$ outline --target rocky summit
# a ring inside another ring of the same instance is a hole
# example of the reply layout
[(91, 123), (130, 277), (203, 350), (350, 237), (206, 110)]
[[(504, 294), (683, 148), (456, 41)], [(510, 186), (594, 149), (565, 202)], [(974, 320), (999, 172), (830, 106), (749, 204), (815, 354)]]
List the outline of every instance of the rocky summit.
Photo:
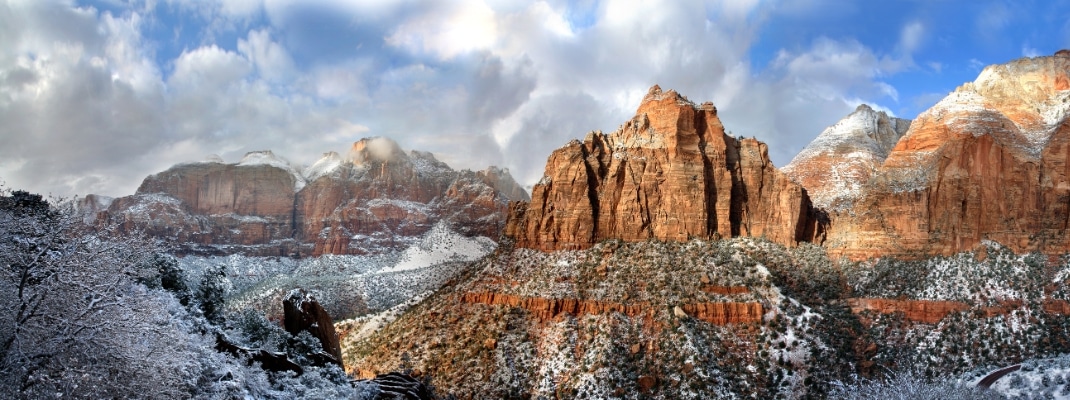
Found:
[(296, 167), (270, 151), (250, 152), (238, 163), (229, 164), (217, 159), (201, 162), (181, 164), (146, 178), (135, 194), (113, 200), (104, 211), (92, 210), (97, 218), (113, 222), (128, 231), (141, 230), (152, 236), (169, 239), (178, 246), (180, 253), (265, 255), (373, 254), (400, 250), (414, 243), (440, 221), (446, 221), (452, 228), (465, 235), (498, 238), (503, 227), (507, 201), (527, 199), (527, 194), (504, 169), (492, 167), (482, 171), (454, 170), (429, 153), (417, 151), (405, 152), (394, 141), (384, 138), (367, 138), (356, 142), (347, 156), (332, 152), (306, 168)]
[(654, 85), (644, 98), (634, 117), (612, 133), (591, 132), (583, 141), (572, 141), (550, 154), (543, 178), (534, 186), (530, 203), (511, 203), (505, 231), (519, 246), (543, 250), (582, 249), (611, 237), (633, 242), (651, 239), (684, 241), (688, 239), (745, 236), (763, 236), (779, 243), (791, 245), (820, 238), (824, 233), (823, 220), (813, 207), (804, 189), (775, 168), (769, 160), (765, 144), (753, 139), (737, 139), (727, 135), (712, 103), (694, 104), (673, 90), (665, 91)]
[(816, 207), (831, 211), (849, 208), (860, 195), (863, 187), (877, 171), (901, 137), (906, 133), (911, 121), (890, 116), (862, 104), (853, 113), (823, 131), (786, 166), (780, 170), (807, 189)]

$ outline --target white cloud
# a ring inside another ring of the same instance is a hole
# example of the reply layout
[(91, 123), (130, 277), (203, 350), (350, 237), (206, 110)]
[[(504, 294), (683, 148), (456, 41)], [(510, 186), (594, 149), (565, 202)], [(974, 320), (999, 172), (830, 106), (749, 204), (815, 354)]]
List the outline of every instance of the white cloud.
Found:
[(224, 15), (238, 17), (246, 17), (259, 11), (263, 5), (261, 0), (221, 0), (221, 9)]
[(1021, 52), (1022, 56), (1027, 57), (1037, 57), (1043, 55), (1038, 49), (1031, 47), (1027, 44), (1023, 44)]
[(388, 44), (406, 49), (419, 54), (425, 53), (434, 55), (443, 60), (450, 60), (463, 53), (490, 48), (497, 40), (498, 28), (494, 11), (480, 0), (467, 0), (450, 2), (436, 2), (436, 7), (430, 7), (430, 11), (404, 22), (385, 40)]
[(912, 21), (904, 26), (901, 31), (898, 46), (901, 52), (907, 55), (914, 53), (921, 46), (925, 29), (924, 25), (918, 21)]
[[(162, 23), (147, 5), (119, 16), (64, 5), (0, 7), (0, 130), (6, 144), (0, 151), (0, 175), (11, 186), (46, 192), (129, 195), (144, 176), (174, 164), (216, 154), (235, 162), (245, 151), (271, 149), (298, 163), (310, 163), (326, 151), (341, 151), (363, 136), (390, 136), (406, 148), (429, 150), (456, 168), (483, 168), (492, 163), (508, 167), (523, 184), (538, 180), (550, 151), (592, 130), (612, 130), (631, 116), (651, 84), (675, 89), (696, 101), (714, 100), (729, 130), (769, 142), (773, 158), (783, 164), (826, 126), (848, 114), (859, 101), (898, 100), (898, 91), (882, 79), (901, 70), (910, 53), (924, 45), (924, 25), (909, 22), (900, 33), (898, 54), (882, 55), (851, 39), (818, 39), (805, 48), (783, 50), (767, 70), (753, 71), (748, 55), (769, 4), (757, 1), (711, 3), (623, 1), (590, 3), (579, 19), (566, 1), (482, 2), (323, 1), (312, 4), (291, 0), (222, 0), (215, 2), (173, 3), (174, 13), (192, 13), (204, 26), (191, 25), (182, 29), (201, 29), (174, 59), (159, 60), (154, 52), (164, 38), (143, 37), (149, 25)], [(313, 30), (314, 35), (294, 35), (294, 30), (308, 27), (301, 11), (312, 6), (358, 31), (360, 45), (335, 52), (335, 58), (305, 59), (311, 48), (334, 45), (334, 38)]]
[(175, 61), (174, 71), (169, 80), (172, 85), (204, 87), (215, 89), (221, 89), (242, 81), (250, 72), (252, 67), (247, 59), (236, 53), (225, 50), (214, 45), (210, 45), (182, 53)]
[(273, 82), (285, 82), (294, 78), (295, 69), (293, 61), (287, 50), (278, 43), (273, 41), (269, 33), (265, 30), (250, 31), (247, 38), (239, 40), (237, 48), (256, 68), (261, 77)]

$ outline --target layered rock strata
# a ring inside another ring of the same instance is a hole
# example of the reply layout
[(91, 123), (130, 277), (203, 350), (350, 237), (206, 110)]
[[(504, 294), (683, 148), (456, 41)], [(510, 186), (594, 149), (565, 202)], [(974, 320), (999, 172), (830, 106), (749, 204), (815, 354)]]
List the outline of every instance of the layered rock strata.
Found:
[(643, 100), (634, 117), (610, 135), (592, 131), (582, 142), (575, 140), (550, 154), (543, 179), (534, 186), (531, 202), (511, 203), (505, 231), (521, 247), (549, 250), (586, 248), (602, 240), (613, 238), (634, 241), (652, 239), (682, 241), (687, 239), (744, 236), (763, 236), (778, 243), (793, 245), (801, 241), (819, 240), (824, 233), (824, 225), (803, 188), (778, 171), (769, 160), (766, 145), (753, 139), (738, 140), (727, 135), (711, 102), (696, 106), (673, 90), (664, 92), (654, 85)]
[[(482, 292), (468, 292), (459, 297), (461, 302), (471, 304), (503, 305), (528, 310), (537, 320), (546, 321), (565, 313), (575, 316), (619, 313), (629, 317), (640, 317), (653, 318), (656, 309), (648, 303), (634, 303), (630, 304), (584, 299), (525, 297), (500, 293)], [(688, 303), (678, 306), (686, 315), (697, 319), (719, 325), (760, 322), (764, 311), (760, 302), (705, 302), (703, 303)]]
[[(971, 305), (958, 301), (934, 300), (909, 300), (874, 298), (853, 298), (846, 301), (848, 306), (854, 314), (859, 314), (868, 311), (884, 314), (902, 313), (904, 318), (909, 321), (934, 324), (942, 320), (952, 313), (965, 311), (971, 309)], [(980, 312), (987, 318), (1008, 314), (1023, 307), (1023, 302), (1019, 300), (1006, 300), (991, 306), (979, 307)], [(1070, 303), (1065, 300), (1046, 298), (1042, 302), (1042, 309), (1048, 313), (1065, 316), (1070, 314)]]

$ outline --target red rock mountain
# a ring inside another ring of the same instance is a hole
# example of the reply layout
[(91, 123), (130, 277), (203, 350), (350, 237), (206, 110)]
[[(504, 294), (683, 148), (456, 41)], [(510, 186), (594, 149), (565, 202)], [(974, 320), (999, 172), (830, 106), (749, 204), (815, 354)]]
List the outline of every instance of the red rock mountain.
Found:
[(550, 154), (543, 179), (533, 188), (531, 203), (511, 203), (505, 234), (515, 239), (518, 246), (547, 250), (586, 248), (604, 239), (617, 238), (627, 241), (640, 241), (653, 238), (663, 240), (744, 236), (764, 236), (776, 242), (792, 245), (800, 241), (811, 241), (823, 235), (823, 227), (804, 189), (776, 169), (769, 160), (766, 145), (753, 139), (738, 140), (727, 135), (712, 103), (696, 105), (674, 91), (663, 91), (655, 85), (644, 98), (634, 117), (610, 135), (592, 131), (582, 142), (574, 140)]
[[(850, 209), (833, 214), (828, 246), (834, 253), (856, 258), (890, 255), (915, 256), (952, 253), (974, 249), (985, 239), (995, 240), (1019, 252), (1038, 250), (1058, 254), (1070, 249), (1070, 123), (1067, 118), (1070, 106), (1070, 56), (1026, 58), (985, 68), (975, 81), (962, 86), (918, 117), (865, 186)], [(830, 169), (839, 168), (832, 162)]]
[(426, 152), (403, 152), (394, 141), (383, 138), (369, 138), (356, 142), (347, 158), (331, 152), (302, 172), (269, 151), (248, 153), (240, 163), (228, 164), (217, 161), (181, 164), (146, 178), (135, 195), (115, 199), (102, 216), (129, 230), (142, 229), (151, 235), (170, 239), (180, 244), (182, 252), (237, 253), (260, 255), (380, 253), (408, 246), (439, 221), (447, 220), (461, 233), (498, 238), (503, 225), (507, 201), (527, 199), (526, 194), (505, 170), (492, 167), (483, 171), (455, 171)]

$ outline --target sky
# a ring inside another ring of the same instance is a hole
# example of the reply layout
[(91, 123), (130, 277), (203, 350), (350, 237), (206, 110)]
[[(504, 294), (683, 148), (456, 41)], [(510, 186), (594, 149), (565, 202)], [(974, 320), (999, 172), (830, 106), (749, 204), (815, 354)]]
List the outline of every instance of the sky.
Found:
[(678, 91), (696, 103), (713, 101), (728, 132), (768, 142), (773, 164), (783, 166), (822, 130), (864, 103), (902, 118), (914, 118), (964, 82), (973, 81), (984, 66), (1070, 48), (1070, 1), (813, 0), (651, 1), (319, 0), (100, 0), (96, 1), (0, 0), (0, 186), (68, 198), (92, 193), (113, 196), (132, 195), (143, 178), (178, 163), (200, 161), (214, 155), (235, 163), (248, 151), (271, 150), (296, 165), (310, 165), (329, 150), (344, 154), (357, 139), (375, 136), (391, 137), (405, 149), (430, 151), (455, 168), (482, 169), (490, 165), (506, 167), (525, 187), (540, 179), (551, 151), (596, 129), (610, 133), (632, 116), (651, 85)]

